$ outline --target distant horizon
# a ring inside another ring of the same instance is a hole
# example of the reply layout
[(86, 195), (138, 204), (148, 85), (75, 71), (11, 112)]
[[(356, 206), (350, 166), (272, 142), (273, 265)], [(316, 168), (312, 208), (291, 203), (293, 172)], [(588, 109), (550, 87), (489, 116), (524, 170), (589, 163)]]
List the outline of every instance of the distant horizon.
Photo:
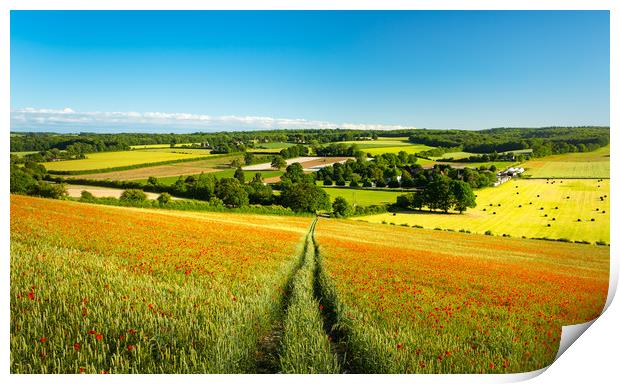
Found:
[(11, 11), (10, 62), (11, 130), (41, 130), (114, 132), (129, 125), (140, 131), (232, 131), (294, 128), (395, 129), (443, 129), (480, 130), (503, 126), (601, 126), (610, 124), (610, 13), (606, 11)]

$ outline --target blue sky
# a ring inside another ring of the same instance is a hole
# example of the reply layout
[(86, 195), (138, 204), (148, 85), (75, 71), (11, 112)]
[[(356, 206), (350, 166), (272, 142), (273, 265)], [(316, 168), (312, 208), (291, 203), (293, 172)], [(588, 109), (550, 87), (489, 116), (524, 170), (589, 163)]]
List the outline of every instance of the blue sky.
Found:
[(11, 129), (18, 130), (75, 131), (190, 131), (203, 130), (324, 127), (377, 128), (402, 127), (480, 129), (502, 126), (609, 125), (609, 13), (605, 11), (463, 12), (274, 12), (116, 12), (12, 11), (11, 16)]

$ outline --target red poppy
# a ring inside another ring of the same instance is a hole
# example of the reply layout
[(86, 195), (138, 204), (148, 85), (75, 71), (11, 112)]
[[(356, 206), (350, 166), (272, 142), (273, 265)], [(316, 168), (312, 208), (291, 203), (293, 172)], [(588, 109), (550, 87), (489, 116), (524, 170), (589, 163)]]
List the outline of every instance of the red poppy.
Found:
[(109, 371), (103, 370), (99, 373), (102, 374), (109, 374)]
[(135, 348), (135, 346), (133, 345), (128, 345), (127, 347), (128, 351), (133, 351)]
[(489, 365), (490, 370), (491, 369), (494, 369), (495, 367), (494, 363), (491, 362)]
[(122, 335), (118, 338), (122, 341), (126, 338), (124, 337), (126, 336)]
[(94, 334), (98, 333), (94, 330), (90, 330), (89, 329), (88, 334), (92, 334), (90, 335)]
[(403, 345), (404, 344), (401, 343), (397, 344), (397, 349), (400, 349), (398, 350), (402, 349)]
[(47, 338), (43, 337), (41, 339), (40, 337), (40, 342), (43, 343), (45, 343), (47, 340)]
[(29, 292), (28, 294), (28, 298), (32, 300), (34, 300), (35, 296), (33, 292)]
[(321, 304), (320, 303), (319, 308), (321, 311), (324, 309), (324, 306)]
[(134, 334), (138, 332), (134, 329), (129, 329), (128, 332), (129, 333), (133, 335)]
[(74, 343), (73, 347), (75, 351), (79, 351), (81, 348), (81, 347), (80, 343), (76, 343), (78, 342)]
[(85, 369), (81, 367), (79, 369), (79, 373), (84, 374), (85, 373)]
[(96, 336), (96, 340), (98, 341), (102, 340), (103, 337), (102, 334), (97, 334)]

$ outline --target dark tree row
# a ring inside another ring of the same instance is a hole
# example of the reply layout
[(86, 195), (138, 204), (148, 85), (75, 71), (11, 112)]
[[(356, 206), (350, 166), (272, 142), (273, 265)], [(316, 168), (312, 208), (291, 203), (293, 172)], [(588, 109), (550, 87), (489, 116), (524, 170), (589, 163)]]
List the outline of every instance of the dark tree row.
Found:
[(577, 152), (590, 151), (609, 144), (610, 134), (609, 127), (547, 127), (545, 128), (499, 128), (477, 131), (455, 130), (414, 130), (409, 133), (409, 141), (415, 143), (461, 150), (476, 153), (487, 153), (529, 149), (533, 150), (532, 155), (536, 157), (557, 153)]
[(410, 209), (416, 209), (421, 210), (424, 206), (431, 210), (441, 210), (447, 213), (451, 208), (461, 213), (468, 208), (472, 208), (476, 206), (475, 195), (470, 185), (462, 180), (455, 180), (443, 175), (438, 175), (433, 181), (429, 182), (423, 190), (398, 196), (396, 205), (401, 208)]
[(444, 175), (455, 180), (461, 180), (467, 183), (473, 188), (479, 188), (492, 185), (496, 181), (495, 166), (488, 169), (481, 167), (477, 170), (468, 168), (460, 169), (453, 168), (448, 165), (436, 165), (430, 169), (425, 169), (416, 163), (417, 157), (402, 151), (397, 154), (388, 153), (379, 155), (371, 161), (361, 158), (354, 160), (349, 160), (344, 163), (336, 163), (332, 166), (327, 166), (317, 172), (316, 176), (317, 180), (322, 180), (324, 185), (331, 185), (346, 186), (348, 181), (350, 187), (380, 187), (401, 188), (424, 188), (439, 175)]

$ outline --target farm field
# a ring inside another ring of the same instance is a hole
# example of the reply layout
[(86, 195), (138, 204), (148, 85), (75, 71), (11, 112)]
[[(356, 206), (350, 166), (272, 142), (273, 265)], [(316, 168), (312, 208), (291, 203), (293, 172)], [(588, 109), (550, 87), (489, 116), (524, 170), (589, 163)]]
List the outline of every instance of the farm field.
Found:
[(211, 149), (191, 148), (181, 148), (179, 147), (171, 148), (160, 148), (148, 149), (144, 151), (155, 152), (173, 153), (188, 154), (200, 154), (205, 156), (211, 154)]
[[(268, 179), (279, 177), (284, 174), (284, 171), (243, 171), (247, 183), (253, 178), (256, 173), (260, 173), (262, 176), (264, 181), (268, 182)], [(217, 170), (213, 172), (208, 172), (213, 174), (217, 178), (233, 178), (236, 169), (231, 168), (226, 170)], [(165, 185), (172, 185), (177, 181), (179, 176), (171, 176), (165, 177), (158, 178), (159, 183)], [(137, 181), (145, 183), (147, 182), (147, 179), (137, 180)], [(197, 177), (200, 173), (192, 175)], [(190, 176), (188, 173), (182, 176)]]
[(323, 189), (328, 193), (332, 201), (337, 197), (344, 197), (350, 204), (363, 206), (387, 204), (392, 204), (396, 202), (396, 198), (405, 192), (400, 191), (378, 190), (357, 189), (351, 188), (324, 187)]
[(145, 180), (152, 175), (159, 178), (172, 177), (176, 178), (181, 175), (191, 175), (210, 172), (216, 172), (229, 169), (229, 165), (232, 160), (243, 158), (239, 155), (223, 156), (213, 156), (212, 158), (148, 167), (119, 171), (79, 175), (73, 177), (83, 179), (103, 180), (107, 179), (116, 180)]
[(56, 171), (77, 171), (94, 170), (135, 165), (176, 160), (183, 160), (208, 156), (205, 152), (188, 154), (184, 153), (175, 153), (162, 151), (142, 150), (130, 150), (132, 151), (112, 152), (106, 152), (88, 153), (86, 159), (72, 160), (43, 163), (47, 170)]
[(589, 178), (594, 179), (610, 177), (610, 147), (607, 146), (591, 152), (575, 153), (571, 153), (549, 156), (542, 158), (529, 161), (524, 164), (525, 174), (533, 178)]
[(466, 158), (475, 155), (474, 153), (466, 152), (448, 152), (441, 156), (436, 157), (432, 157), (432, 159), (437, 160), (437, 159), (446, 158), (446, 159), (451, 158), (456, 160)]
[(15, 155), (21, 157), (25, 156), (25, 155), (37, 153), (37, 151), (24, 151), (22, 152), (10, 152), (11, 155)]
[(372, 155), (376, 155), (384, 153), (392, 153), (396, 154), (401, 151), (404, 151), (410, 154), (415, 154), (422, 151), (428, 150), (434, 148), (425, 145), (419, 144), (410, 144), (406, 145), (390, 146), (383, 147), (363, 148), (359, 148)]
[[(331, 165), (337, 162), (344, 162), (350, 158), (348, 157), (311, 157), (298, 157), (285, 160), (287, 165), (295, 163), (300, 163), (304, 170), (316, 171), (320, 167)], [(272, 171), (276, 169), (271, 166), (271, 163), (263, 163), (259, 164), (255, 164), (241, 167), (245, 171)]]
[(436, 228), (458, 230), (468, 230), (475, 233), (484, 233), (489, 230), (496, 235), (508, 234), (514, 237), (568, 239), (573, 241), (610, 242), (610, 207), (609, 198), (600, 198), (611, 193), (609, 180), (568, 179), (562, 180), (536, 180), (520, 179), (507, 182), (499, 186), (475, 191), (477, 195), (477, 207), (460, 214), (431, 213), (427, 211), (417, 212), (388, 213), (355, 218), (359, 220), (379, 223), (384, 222), (397, 224), (418, 225), (431, 229)]
[(11, 373), (182, 373), (255, 372), (259, 370), (264, 336), (269, 333), (275, 318), (282, 316), (281, 295), (299, 259), (300, 246), (311, 220), (307, 218), (222, 214), (181, 213), (111, 207), (11, 195)]
[(392, 373), (504, 373), (536, 370), (552, 363), (557, 351), (562, 325), (581, 323), (598, 317), (604, 305), (608, 288), (609, 248), (591, 245), (512, 239), (362, 223), (346, 220), (331, 220), (319, 219), (316, 239), (319, 245), (322, 284), (329, 286), (326, 304), (326, 315), (335, 317), (339, 328), (346, 337), (345, 352), (355, 372)]
[[(82, 191), (87, 191), (91, 193), (94, 197), (110, 197), (119, 198), (125, 190), (123, 189), (102, 187), (81, 185), (73, 185), (71, 184), (66, 186), (68, 196), (73, 197), (79, 198)], [(158, 193), (146, 192), (145, 193), (148, 199), (156, 199), (160, 196)], [(173, 199), (177, 199), (176, 197), (172, 197)]]
[(258, 148), (248, 148), (248, 152), (259, 153), (269, 153), (278, 152), (282, 149), (290, 147), (296, 145), (292, 143), (282, 142), (270, 142), (268, 143), (257, 143), (254, 145)]
[(178, 147), (186, 146), (190, 146), (193, 144), (191, 143), (182, 143), (180, 144), (175, 144), (176, 148), (171, 148), (169, 144), (155, 144), (137, 145), (133, 145), (129, 147), (132, 149), (161, 149), (166, 148), (173, 149), (183, 149)]

